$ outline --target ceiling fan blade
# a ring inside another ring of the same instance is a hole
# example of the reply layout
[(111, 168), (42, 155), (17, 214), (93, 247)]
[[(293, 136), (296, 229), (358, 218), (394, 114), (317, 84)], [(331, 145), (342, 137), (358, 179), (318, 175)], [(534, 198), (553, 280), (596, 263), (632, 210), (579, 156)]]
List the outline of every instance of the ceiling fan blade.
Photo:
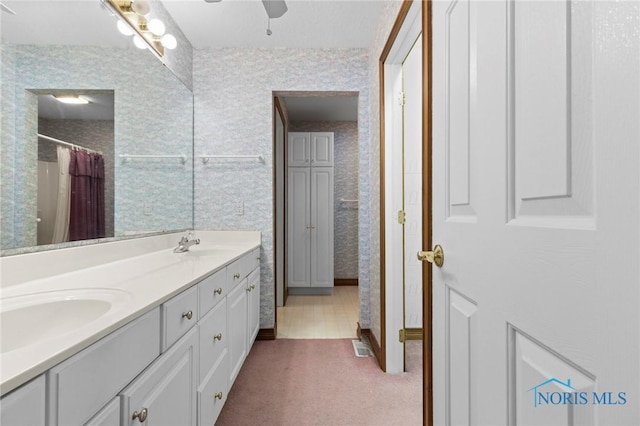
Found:
[(268, 17), (272, 19), (281, 17), (286, 13), (288, 9), (285, 0), (261, 0), (264, 6), (267, 13)]

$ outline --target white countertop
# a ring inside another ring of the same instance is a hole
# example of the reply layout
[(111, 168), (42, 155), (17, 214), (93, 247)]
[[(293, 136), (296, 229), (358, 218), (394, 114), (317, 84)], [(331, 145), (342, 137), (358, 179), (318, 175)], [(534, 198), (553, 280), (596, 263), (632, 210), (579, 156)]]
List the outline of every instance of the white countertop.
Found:
[[(173, 253), (173, 249), (183, 233), (129, 240), (125, 241), (0, 258), (2, 285), (0, 289), (0, 311), (3, 315), (27, 296), (31, 298), (40, 296), (46, 300), (91, 297), (96, 294), (110, 295), (111, 308), (101, 316), (69, 332), (45, 334), (34, 343), (2, 353), (2, 335), (16, 330), (21, 325), (5, 321), (0, 322), (0, 394), (4, 394), (14, 389), (171, 298), (250, 250), (260, 246), (261, 232), (227, 231), (197, 231), (196, 235), (201, 241), (201, 245), (193, 246), (185, 253)], [(74, 259), (81, 259), (82, 267), (73, 269)], [(41, 273), (34, 275), (34, 270), (42, 271), (55, 270), (54, 274)], [(108, 263), (100, 263), (99, 258), (109, 259)], [(51, 318), (52, 323), (43, 326), (55, 325), (56, 318)], [(93, 259), (89, 262), (86, 255)]]

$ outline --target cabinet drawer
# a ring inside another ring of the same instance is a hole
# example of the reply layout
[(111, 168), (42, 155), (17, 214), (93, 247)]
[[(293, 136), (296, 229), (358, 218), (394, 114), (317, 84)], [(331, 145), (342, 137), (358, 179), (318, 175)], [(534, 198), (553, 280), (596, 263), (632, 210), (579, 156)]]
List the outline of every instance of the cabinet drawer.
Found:
[(260, 266), (260, 248), (258, 248), (253, 250), (249, 253), (245, 255), (240, 259), (241, 263), (241, 274), (242, 278), (247, 276), (255, 269)]
[(224, 301), (218, 305), (199, 322), (199, 336), (200, 342), (199, 346), (200, 354), (200, 370), (199, 379), (201, 383), (226, 350), (228, 337), (227, 324), (227, 303)]
[(199, 318), (204, 317), (208, 312), (212, 308), (219, 302), (225, 298), (227, 293), (226, 278), (226, 269), (223, 269), (211, 275), (203, 280), (198, 284), (199, 300)]
[(159, 355), (160, 341), (160, 318), (159, 307), (109, 335), (53, 368), (47, 374), (49, 425), (62, 425), (83, 424), (116, 395), (128, 383), (154, 360)]
[(166, 351), (173, 344), (183, 335), (197, 323), (198, 315), (198, 297), (197, 286), (194, 286), (178, 295), (162, 305), (162, 352)]
[(90, 420), (86, 424), (86, 426), (109, 426), (118, 425), (120, 422), (120, 401), (119, 397), (115, 397), (112, 401), (107, 404), (103, 409)]
[(2, 398), (0, 402), (0, 425), (11, 426), (22, 426), (45, 425), (45, 394), (46, 390), (45, 383), (45, 376), (42, 375), (37, 378), (15, 390)]
[(226, 352), (216, 366), (206, 378), (202, 385), (198, 389), (198, 425), (203, 426), (213, 425), (219, 415), (226, 400), (228, 391), (228, 358)]
[(237, 286), (241, 282), (243, 278), (242, 273), (242, 263), (243, 257), (226, 266), (226, 276), (228, 288), (227, 289), (229, 292)]

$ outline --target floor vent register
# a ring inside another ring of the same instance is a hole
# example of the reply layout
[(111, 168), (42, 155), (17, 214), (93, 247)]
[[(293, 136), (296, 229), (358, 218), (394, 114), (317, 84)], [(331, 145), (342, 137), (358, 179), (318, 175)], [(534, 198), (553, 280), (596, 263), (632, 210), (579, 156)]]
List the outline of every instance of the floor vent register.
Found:
[(352, 342), (356, 358), (357, 357), (371, 357), (374, 355), (372, 350), (368, 343), (358, 340), (352, 340)]

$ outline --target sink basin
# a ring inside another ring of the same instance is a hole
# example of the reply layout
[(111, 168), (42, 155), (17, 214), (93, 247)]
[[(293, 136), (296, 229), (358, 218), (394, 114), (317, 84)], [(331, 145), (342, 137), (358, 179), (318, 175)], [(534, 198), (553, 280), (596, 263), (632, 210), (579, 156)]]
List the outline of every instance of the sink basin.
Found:
[(36, 293), (0, 299), (0, 352), (4, 353), (16, 350), (44, 340), (49, 340), (85, 327), (117, 307), (119, 303), (124, 302), (130, 297), (126, 291), (111, 289), (82, 289), (80, 290), (67, 290)]

